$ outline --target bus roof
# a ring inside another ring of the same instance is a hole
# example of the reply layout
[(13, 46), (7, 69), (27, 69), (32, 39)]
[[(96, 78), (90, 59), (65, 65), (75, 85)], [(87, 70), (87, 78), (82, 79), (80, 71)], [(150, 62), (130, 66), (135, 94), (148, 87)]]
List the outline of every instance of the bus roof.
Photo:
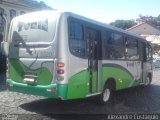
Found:
[(112, 26), (108, 24), (97, 21), (83, 16), (70, 12), (68, 12), (62, 11), (64, 12), (60, 12), (63, 14), (69, 17), (69, 16), (72, 17), (79, 19), (84, 21), (89, 22), (96, 25), (101, 27), (106, 28), (119, 32), (132, 36), (138, 38), (142, 40), (143, 38), (143, 42), (146, 42), (150, 44), (147, 40), (140, 36), (134, 33), (129, 32), (119, 28)]
[[(27, 15), (35, 13), (39, 13), (39, 12), (43, 13), (52, 12), (58, 12), (58, 14), (60, 14), (62, 16), (68, 17), (72, 17), (78, 19), (89, 23), (94, 24), (97, 26), (105, 28), (119, 32), (121, 32), (121, 33), (135, 37), (138, 39), (143, 40), (141, 41), (146, 42), (150, 44), (149, 42), (142, 37), (138, 35), (124, 30), (113, 26), (109, 25), (108, 24), (97, 21), (90, 18), (85, 17), (74, 13), (70, 12), (55, 10), (42, 10), (44, 11), (40, 11), (36, 12), (38, 11), (31, 13), (27, 13)], [(19, 16), (15, 18), (13, 19), (19, 18)], [(20, 17), (23, 16), (22, 14)], [(26, 15), (25, 13), (24, 16)], [(45, 15), (47, 15), (46, 13)]]

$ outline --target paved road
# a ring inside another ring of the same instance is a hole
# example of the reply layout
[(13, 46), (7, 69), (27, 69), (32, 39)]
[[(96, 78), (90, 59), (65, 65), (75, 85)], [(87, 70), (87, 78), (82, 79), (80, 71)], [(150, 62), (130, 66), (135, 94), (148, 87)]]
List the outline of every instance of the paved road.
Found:
[[(160, 113), (160, 70), (155, 70), (154, 73), (152, 85), (146, 88), (142, 87), (137, 87), (119, 91), (115, 92), (114, 99), (114, 104), (109, 106), (99, 106), (94, 98), (85, 99), (79, 100), (59, 101), (51, 99), (48, 99), (44, 97), (39, 97), (30, 95), (26, 95), (19, 93), (11, 92), (1, 88), (0, 95), (0, 112), (4, 118), (6, 114), (21, 114), (24, 119), (32, 118), (37, 117), (46, 119), (55, 119), (64, 118), (61, 116), (60, 118), (58, 114), (96, 114), (117, 113)], [(2, 74), (0, 79), (4, 79), (5, 78)], [(10, 116), (13, 117), (18, 117), (16, 116)]]

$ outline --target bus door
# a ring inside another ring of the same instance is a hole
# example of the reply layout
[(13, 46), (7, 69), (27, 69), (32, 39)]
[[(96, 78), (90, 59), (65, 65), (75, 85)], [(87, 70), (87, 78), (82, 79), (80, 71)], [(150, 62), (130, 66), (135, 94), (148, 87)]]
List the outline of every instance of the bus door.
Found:
[(100, 36), (100, 32), (94, 29), (88, 28), (87, 29), (87, 38), (86, 36), (87, 42), (87, 46), (88, 60), (88, 64), (89, 80), (89, 91), (90, 95), (92, 93), (94, 93), (98, 91), (98, 57), (101, 52), (98, 52), (99, 44), (98, 46), (100, 39), (99, 41)]
[(146, 73), (144, 70), (146, 58), (146, 52), (144, 51), (146, 51), (145, 47), (145, 43), (141, 42), (139, 44), (139, 50), (141, 63), (142, 63), (140, 67), (141, 67), (142, 70), (141, 83), (145, 83), (145, 78), (144, 75), (145, 77), (144, 73)]
[(143, 65), (143, 83), (146, 84), (147, 84), (148, 81), (146, 81), (148, 76), (148, 73), (152, 73), (152, 51), (151, 46), (150, 46), (147, 44), (145, 44), (144, 51), (144, 56), (145, 54), (144, 58), (143, 62), (144, 60)]
[(134, 63), (135, 65), (136, 75), (135, 79), (140, 81), (141, 83), (142, 77), (142, 73), (143, 75), (142, 71), (143, 67), (143, 63), (141, 59), (141, 54), (145, 54), (143, 53), (144, 49), (143, 51), (144, 48), (142, 43), (141, 42), (139, 43), (137, 39), (134, 39), (134, 47), (133, 47), (135, 51), (135, 57), (134, 55), (135, 58)]
[(134, 81), (133, 81), (131, 85), (135, 82), (136, 81), (135, 80), (139, 80), (140, 79), (139, 75), (140, 76), (138, 72), (139, 72), (138, 70), (138, 68), (139, 70), (138, 65), (141, 64), (139, 59), (138, 48), (138, 41), (135, 39), (131, 38), (127, 37), (129, 38), (126, 38), (125, 45), (126, 43), (126, 51), (125, 49), (126, 53), (126, 57), (127, 59), (126, 64), (127, 68), (132, 75), (134, 80)]

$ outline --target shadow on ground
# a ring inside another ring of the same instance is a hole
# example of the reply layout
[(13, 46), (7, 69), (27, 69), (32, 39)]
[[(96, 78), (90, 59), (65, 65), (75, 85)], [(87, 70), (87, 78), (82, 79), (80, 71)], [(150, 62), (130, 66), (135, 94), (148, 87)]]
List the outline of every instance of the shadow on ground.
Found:
[(26, 110), (29, 111), (34, 112), (38, 114), (42, 114), (48, 116), (48, 117), (57, 118), (61, 117), (64, 115), (73, 114), (71, 115), (82, 114), (99, 114), (104, 115), (108, 113), (151, 113), (160, 112), (160, 86), (156, 85), (152, 85), (148, 87), (141, 87), (143, 86), (131, 88), (124, 90), (119, 91), (114, 93), (113, 104), (111, 105), (106, 105), (100, 106), (102, 105), (97, 104), (95, 97), (85, 99), (75, 100), (70, 100), (64, 101), (49, 99), (43, 99), (20, 105), (21, 108)]

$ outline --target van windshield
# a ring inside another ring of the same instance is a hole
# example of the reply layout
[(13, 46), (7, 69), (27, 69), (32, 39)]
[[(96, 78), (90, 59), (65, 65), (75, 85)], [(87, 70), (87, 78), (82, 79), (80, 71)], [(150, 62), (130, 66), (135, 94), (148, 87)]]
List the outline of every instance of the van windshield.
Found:
[(11, 34), (12, 38), (12, 42), (17, 43), (23, 43), (23, 42), (27, 43), (31, 43), (40, 42), (38, 43), (45, 42), (52, 42), (55, 34), (56, 24), (56, 20), (58, 16), (58, 12), (54, 12), (52, 11), (48, 12), (44, 11), (45, 12), (37, 12), (24, 15), (18, 17), (13, 20), (12, 28), (12, 32)]

